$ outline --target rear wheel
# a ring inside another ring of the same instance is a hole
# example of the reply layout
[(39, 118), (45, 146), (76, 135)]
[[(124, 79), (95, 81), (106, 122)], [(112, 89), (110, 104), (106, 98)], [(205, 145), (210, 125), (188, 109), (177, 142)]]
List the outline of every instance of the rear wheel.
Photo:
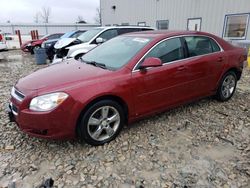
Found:
[(77, 128), (77, 132), (80, 139), (91, 145), (97, 146), (98, 145), (102, 145), (109, 142), (115, 138), (118, 135), (122, 128), (125, 122), (125, 118), (123, 109), (122, 108), (117, 102), (110, 100), (103, 100), (96, 103), (89, 108), (84, 114), (80, 123)]
[(237, 77), (235, 73), (236, 72), (230, 71), (225, 74), (220, 82), (220, 84), (217, 91), (216, 98), (220, 101), (228, 101), (233, 95), (235, 91), (237, 83)]

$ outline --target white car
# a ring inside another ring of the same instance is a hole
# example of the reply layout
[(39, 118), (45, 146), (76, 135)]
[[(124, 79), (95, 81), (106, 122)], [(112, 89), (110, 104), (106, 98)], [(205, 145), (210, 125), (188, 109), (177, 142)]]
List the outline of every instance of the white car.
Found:
[(5, 41), (4, 37), (2, 33), (0, 33), (0, 50), (7, 50), (8, 48)]
[(52, 64), (62, 62), (63, 59), (72, 58), (78, 59), (83, 55), (98, 45), (106, 41), (119, 35), (131, 32), (135, 32), (144, 31), (154, 30), (155, 29), (150, 27), (132, 26), (116, 26), (112, 27), (99, 27), (91, 29), (87, 31), (81, 35), (76, 39), (72, 38), (67, 38), (61, 39), (56, 43), (54, 47), (56, 51)]

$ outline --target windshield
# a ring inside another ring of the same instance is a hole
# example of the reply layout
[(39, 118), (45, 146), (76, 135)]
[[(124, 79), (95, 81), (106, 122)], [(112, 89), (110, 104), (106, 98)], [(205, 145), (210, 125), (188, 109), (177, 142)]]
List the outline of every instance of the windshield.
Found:
[(87, 31), (79, 36), (78, 39), (82, 41), (83, 42), (88, 42), (96, 35), (102, 30), (104, 29), (98, 28), (95, 29), (92, 29)]
[(150, 38), (146, 38), (127, 36), (119, 36), (108, 41), (97, 47), (83, 56), (82, 55), (82, 60), (85, 62), (94, 62), (105, 65), (105, 67), (109, 69), (116, 70), (120, 68), (129, 62), (131, 58), (133, 58), (142, 48), (148, 44), (151, 40)]
[(44, 39), (48, 37), (50, 35), (48, 34), (46, 35), (45, 35), (40, 39)]
[(73, 33), (74, 35), (75, 31), (71, 31), (66, 33), (60, 37), (61, 39), (64, 38), (69, 38)]

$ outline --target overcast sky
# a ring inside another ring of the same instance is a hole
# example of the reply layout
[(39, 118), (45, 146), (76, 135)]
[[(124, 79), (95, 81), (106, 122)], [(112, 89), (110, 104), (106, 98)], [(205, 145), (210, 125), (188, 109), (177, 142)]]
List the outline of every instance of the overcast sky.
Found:
[(94, 19), (96, 15), (96, 10), (99, 6), (99, 0), (0, 0), (0, 23), (6, 23), (8, 20), (13, 23), (34, 23), (34, 18), (35, 14), (41, 10), (41, 7), (51, 7), (51, 15), (49, 21), (51, 23), (75, 23), (78, 16), (82, 16), (88, 23), (95, 23)]

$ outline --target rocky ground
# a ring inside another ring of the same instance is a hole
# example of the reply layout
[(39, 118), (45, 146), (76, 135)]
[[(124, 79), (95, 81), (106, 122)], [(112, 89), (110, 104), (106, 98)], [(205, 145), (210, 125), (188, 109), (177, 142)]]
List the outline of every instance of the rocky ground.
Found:
[(8, 52), (0, 52), (2, 59), (0, 63), (0, 181), (0, 187), (11, 187), (22, 188), (37, 187), (48, 178), (53, 178), (55, 187), (118, 187), (123, 188), (136, 187), (140, 188), (147, 187), (169, 187), (173, 188), (212, 187), (234, 188), (239, 187), (245, 188), (250, 187), (250, 69), (245, 69), (242, 79), (238, 84), (237, 92), (229, 102), (221, 103), (209, 98), (157, 115), (135, 123), (125, 128), (115, 141), (100, 147), (93, 147), (73, 141), (51, 141), (29, 137), (18, 129), (15, 123), (9, 123), (5, 111), (5, 105), (7, 104), (11, 88), (19, 78), (43, 67), (35, 65), (33, 57), (23, 54), (19, 51), (12, 51)]

